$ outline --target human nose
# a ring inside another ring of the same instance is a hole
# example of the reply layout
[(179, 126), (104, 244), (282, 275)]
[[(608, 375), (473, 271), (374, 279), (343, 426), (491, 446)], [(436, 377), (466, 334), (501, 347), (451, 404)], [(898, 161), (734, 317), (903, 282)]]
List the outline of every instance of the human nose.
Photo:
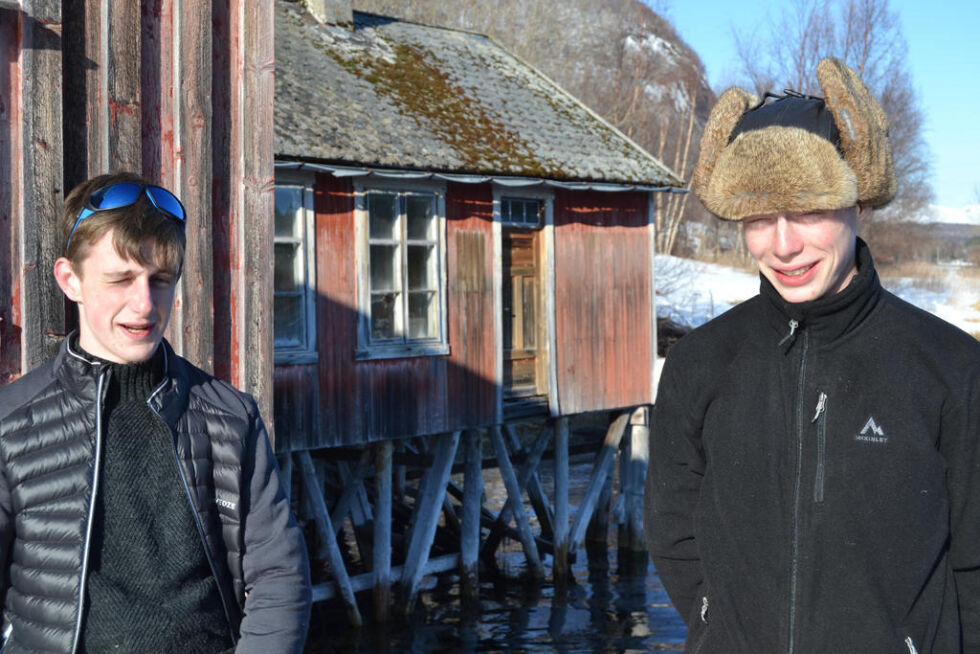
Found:
[(153, 301), (150, 282), (144, 278), (140, 277), (135, 279), (130, 289), (130, 296), (129, 303), (134, 312), (142, 316), (149, 314), (153, 306)]
[(794, 224), (783, 216), (777, 218), (776, 227), (776, 235), (774, 249), (774, 253), (778, 258), (786, 260), (790, 259), (801, 251), (803, 242), (798, 233)]

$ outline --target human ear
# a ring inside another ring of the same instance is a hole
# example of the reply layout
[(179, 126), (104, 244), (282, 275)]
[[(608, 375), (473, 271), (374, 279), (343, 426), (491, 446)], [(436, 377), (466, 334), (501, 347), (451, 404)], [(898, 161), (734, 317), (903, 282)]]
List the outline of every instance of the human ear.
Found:
[(872, 206), (862, 206), (858, 205), (857, 210), (857, 216), (859, 221), (866, 221), (870, 220), (873, 210)]
[(54, 277), (59, 286), (67, 298), (77, 303), (81, 303), (80, 281), (79, 276), (75, 271), (72, 262), (65, 257), (61, 257), (54, 263)]

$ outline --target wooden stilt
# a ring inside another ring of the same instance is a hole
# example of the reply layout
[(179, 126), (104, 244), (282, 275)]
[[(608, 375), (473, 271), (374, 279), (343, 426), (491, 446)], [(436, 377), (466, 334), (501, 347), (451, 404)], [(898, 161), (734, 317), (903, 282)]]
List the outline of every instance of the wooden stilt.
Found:
[(556, 587), (560, 590), (566, 588), (569, 574), (568, 547), (569, 513), (569, 435), (568, 418), (563, 416), (557, 419), (555, 433), (555, 477), (554, 562), (554, 575)]
[(610, 509), (613, 487), (613, 476), (607, 475), (602, 487), (597, 503), (586, 532), (586, 546), (596, 551), (608, 549), (609, 544), (610, 514)]
[(373, 595), (375, 620), (381, 623), (387, 622), (390, 616), (391, 596), (391, 543), (392, 491), (392, 466), (394, 443), (389, 440), (378, 443), (376, 451), (376, 490), (377, 494), (374, 512), (374, 539), (373, 560), (374, 586)]
[[(400, 502), (404, 502), (405, 497), (406, 479), (406, 466), (402, 464), (395, 464), (393, 470), (393, 500)], [(405, 452), (405, 441), (399, 440), (396, 444), (395, 450), (396, 454)]]
[[(553, 525), (554, 519), (550, 504), (542, 487), (538, 470), (540, 456), (533, 467), (523, 465), (519, 468), (518, 481), (522, 483), (522, 490), (526, 490), (531, 504), (534, 509), (541, 527), (542, 536), (548, 539), (553, 538), (554, 529)], [(524, 451), (519, 440), (511, 425), (504, 423), (503, 428), (515, 453)], [(530, 472), (529, 476), (525, 473)]]
[(508, 496), (507, 505), (517, 524), (517, 529), (524, 552), (527, 559), (531, 575), (536, 578), (544, 578), (544, 573), (537, 548), (523, 504), (520, 486), (509, 457), (506, 445), (503, 439), (499, 425), (493, 425), (490, 429), (491, 442), (494, 448), (501, 476), (504, 482)]
[(317, 531), (321, 544), (320, 557), (327, 559), (347, 609), (348, 618), (353, 626), (358, 627), (362, 626), (362, 620), (339, 547), (322, 491), (322, 486), (318, 480), (312, 459), (308, 451), (299, 453), (300, 465), (305, 497), (314, 515)]
[(582, 547), (585, 530), (594, 510), (607, 477), (612, 470), (617, 452), (630, 416), (630, 413), (624, 413), (614, 420), (608, 430), (600, 452), (588, 487), (582, 501), (575, 514), (569, 536), (571, 551), (576, 551)]
[(451, 434), (439, 436), (434, 448), (434, 461), (424, 476), (417, 499), (417, 512), (402, 579), (402, 599), (396, 607), (400, 613), (407, 614), (414, 602), (428, 559), (445, 493), (461, 432), (457, 431)]
[[(538, 468), (541, 458), (551, 439), (552, 427), (550, 423), (542, 427), (521, 467), (518, 476), (518, 482), (519, 492), (523, 492), (531, 476)], [(488, 559), (492, 557), (506, 533), (508, 522), (512, 516), (509, 505), (505, 505), (495, 520), (485, 543), (482, 548), (482, 555)], [(541, 511), (544, 513), (550, 516), (547, 511)]]
[(649, 430), (647, 426), (647, 411), (644, 406), (634, 411), (630, 420), (630, 436), (623, 459), (622, 492), (624, 500), (624, 518), (620, 529), (619, 542), (619, 550), (624, 549), (634, 553), (646, 553), (643, 532), (643, 491), (648, 459)]
[(464, 601), (472, 601), (479, 596), (479, 564), (478, 566), (482, 500), (484, 488), (482, 470), (482, 445), (479, 431), (467, 430), (464, 436), (465, 465), (463, 503), (461, 526), (461, 590)]

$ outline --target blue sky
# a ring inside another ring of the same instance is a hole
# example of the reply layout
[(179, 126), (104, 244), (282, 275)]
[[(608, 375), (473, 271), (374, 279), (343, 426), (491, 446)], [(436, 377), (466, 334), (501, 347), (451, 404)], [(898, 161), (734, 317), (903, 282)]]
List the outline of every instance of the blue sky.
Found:
[[(975, 0), (891, 0), (890, 7), (898, 13), (909, 50), (909, 64), (925, 118), (925, 137), (930, 149), (937, 204), (955, 207), (980, 202), (980, 108), (980, 47), (976, 40), (980, 25), (980, 3)], [(732, 30), (750, 31), (757, 25), (765, 26), (767, 19), (789, 4), (783, 0), (750, 0), (744, 3), (725, 0), (662, 0), (648, 2), (656, 8), (666, 6), (666, 14), (684, 40), (698, 53), (705, 65), (709, 82), (716, 91), (721, 91), (736, 73), (737, 59)]]

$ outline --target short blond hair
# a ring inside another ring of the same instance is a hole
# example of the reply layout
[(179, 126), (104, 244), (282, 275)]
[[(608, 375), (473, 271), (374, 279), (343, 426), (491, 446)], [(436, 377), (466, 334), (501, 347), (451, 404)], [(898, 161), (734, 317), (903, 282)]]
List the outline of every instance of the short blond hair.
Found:
[(143, 194), (132, 205), (94, 213), (84, 219), (72, 230), (87, 201), (95, 192), (118, 183), (152, 184), (138, 175), (129, 171), (94, 177), (76, 186), (66, 198), (60, 224), (62, 239), (62, 253), (80, 273), (80, 265), (88, 255), (92, 245), (111, 231), (114, 249), (122, 257), (144, 265), (151, 263), (145, 260), (141, 250), (146, 241), (151, 244), (153, 263), (175, 275), (179, 275), (182, 269), (186, 241), (183, 224), (160, 210)]

